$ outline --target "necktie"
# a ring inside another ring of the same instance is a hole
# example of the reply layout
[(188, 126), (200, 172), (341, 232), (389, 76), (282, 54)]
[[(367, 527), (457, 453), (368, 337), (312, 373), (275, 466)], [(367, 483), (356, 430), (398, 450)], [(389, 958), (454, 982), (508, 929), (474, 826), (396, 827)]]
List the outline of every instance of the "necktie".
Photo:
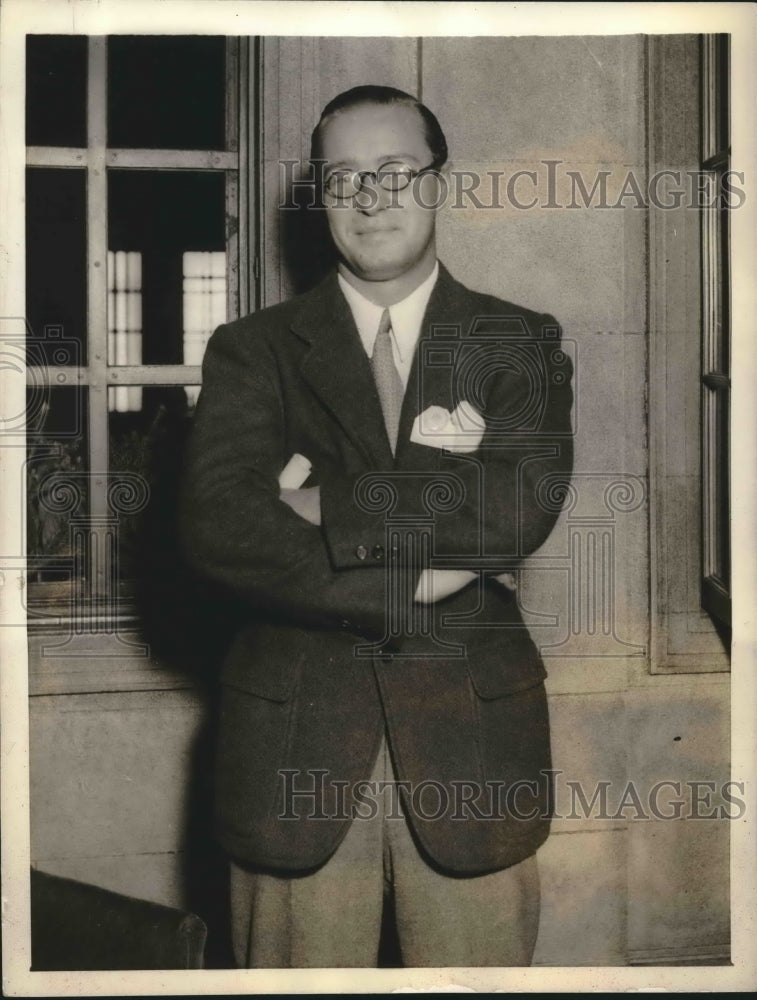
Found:
[(391, 333), (391, 324), (389, 310), (385, 309), (382, 315), (371, 358), (371, 366), (381, 405), (388, 437), (393, 455), (396, 448), (400, 416), (404, 393), (404, 387), (394, 362)]

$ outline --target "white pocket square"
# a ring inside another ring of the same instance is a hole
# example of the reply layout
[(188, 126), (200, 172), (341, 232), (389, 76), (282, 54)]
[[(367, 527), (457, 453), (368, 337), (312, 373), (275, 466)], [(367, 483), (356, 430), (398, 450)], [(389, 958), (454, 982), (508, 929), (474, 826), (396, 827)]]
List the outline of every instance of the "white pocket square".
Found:
[(430, 406), (415, 418), (410, 438), (411, 442), (437, 448), (445, 448), (458, 453), (474, 452), (480, 445), (485, 429), (485, 423), (480, 413), (467, 400), (462, 400), (452, 412), (440, 406)]

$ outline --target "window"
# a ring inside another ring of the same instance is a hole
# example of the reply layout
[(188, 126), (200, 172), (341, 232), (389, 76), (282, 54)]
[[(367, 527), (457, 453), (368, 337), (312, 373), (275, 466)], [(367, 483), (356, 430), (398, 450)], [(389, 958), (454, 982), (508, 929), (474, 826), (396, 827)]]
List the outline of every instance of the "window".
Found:
[(729, 125), (729, 36), (713, 35), (702, 39), (702, 167), (709, 195), (702, 219), (702, 502), (703, 518), (702, 605), (721, 625), (730, 627), (730, 565), (729, 480), (730, 374), (729, 229), (728, 208), (724, 203), (724, 177), (729, 167), (730, 144)]
[(716, 613), (714, 597), (722, 608), (727, 605), (728, 553), (727, 435), (728, 431), (728, 218), (721, 204), (722, 178), (727, 166), (726, 114), (728, 77), (726, 40), (721, 36), (652, 35), (647, 39), (649, 176), (671, 170), (686, 195), (671, 207), (649, 206), (649, 379), (648, 390), (650, 507), (650, 669), (652, 673), (729, 671), (729, 636)]
[(150, 447), (156, 439), (184, 434), (199, 392), (202, 355), (210, 333), (218, 324), (247, 310), (252, 296), (247, 278), (246, 216), (247, 164), (245, 141), (249, 67), (247, 40), (210, 36), (31, 36), (27, 36), (27, 276), (29, 440), (27, 470), (29, 579), (39, 594), (57, 594), (74, 585), (89, 602), (108, 601), (115, 586), (133, 571), (135, 519), (151, 488)]

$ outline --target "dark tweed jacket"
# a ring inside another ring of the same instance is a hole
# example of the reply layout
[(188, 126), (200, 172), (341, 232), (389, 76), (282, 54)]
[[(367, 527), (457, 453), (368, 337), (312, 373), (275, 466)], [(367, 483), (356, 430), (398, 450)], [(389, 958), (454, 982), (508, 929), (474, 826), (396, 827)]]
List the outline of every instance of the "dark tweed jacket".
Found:
[[(386, 729), (399, 779), (409, 783), (405, 810), (422, 851), (444, 872), (473, 875), (509, 866), (532, 854), (548, 835), (550, 744), (542, 662), (521, 618), (515, 594), (493, 579), (495, 571), (513, 569), (548, 537), (559, 512), (554, 485), (571, 474), (571, 362), (561, 348), (554, 319), (464, 288), (442, 267), (427, 309), (403, 407), (396, 457), (391, 454), (370, 367), (334, 273), (313, 291), (217, 329), (206, 350), (202, 390), (190, 443), (181, 515), (182, 544), (192, 565), (245, 603), (250, 618), (235, 637), (223, 667), (216, 806), (218, 836), (232, 857), (249, 864), (293, 871), (311, 869), (329, 858), (348, 829), (359, 781), (369, 778), (382, 733)], [(485, 438), (471, 455), (454, 454), (409, 441), (415, 415), (433, 404), (452, 410), (462, 398), (472, 402), (486, 418)], [(295, 451), (310, 458), (321, 493), (322, 527), (308, 524), (279, 499), (277, 476)], [(411, 603), (419, 573), (431, 558), (434, 566), (481, 568), (478, 581), (429, 609)], [(291, 798), (286, 789), (315, 793)]]

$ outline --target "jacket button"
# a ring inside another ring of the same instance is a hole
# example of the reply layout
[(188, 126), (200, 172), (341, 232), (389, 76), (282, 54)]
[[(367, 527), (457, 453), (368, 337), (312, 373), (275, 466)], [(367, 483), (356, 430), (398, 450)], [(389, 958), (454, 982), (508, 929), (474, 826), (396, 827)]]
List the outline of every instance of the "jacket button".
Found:
[(355, 549), (355, 554), (359, 560), (363, 560), (367, 557), (368, 553), (367, 549), (364, 545), (360, 545)]
[(372, 551), (372, 555), (374, 559), (379, 560), (383, 559), (384, 555), (384, 549), (382, 545), (378, 544), (373, 547)]

